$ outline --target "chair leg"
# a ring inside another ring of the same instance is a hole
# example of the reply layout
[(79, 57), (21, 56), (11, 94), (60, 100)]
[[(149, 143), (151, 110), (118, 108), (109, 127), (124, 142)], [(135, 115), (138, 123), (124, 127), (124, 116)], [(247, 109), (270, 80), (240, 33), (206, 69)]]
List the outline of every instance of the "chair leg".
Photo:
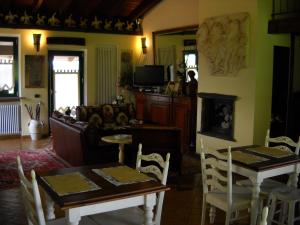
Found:
[(267, 224), (272, 224), (272, 222), (274, 215), (276, 207), (276, 197), (272, 194), (271, 194), (268, 199), (268, 203), (267, 204), (269, 207), (270, 208), (268, 217), (266, 218), (268, 218), (267, 221), (268, 221)]
[(285, 202), (281, 202), (281, 208), (279, 218), (279, 224), (284, 225), (287, 220), (288, 206), (289, 205)]
[(210, 223), (213, 224), (215, 219), (216, 213), (216, 208), (215, 207), (211, 205), (210, 208), (209, 216), (210, 218)]
[(231, 210), (229, 210), (226, 212), (226, 216), (225, 225), (229, 225), (230, 224), (231, 214), (232, 213)]
[(202, 210), (201, 225), (205, 225), (206, 211), (206, 206), (207, 204), (204, 196), (203, 195), (202, 209)]
[(296, 202), (292, 201), (288, 203), (288, 225), (294, 225), (295, 211), (295, 203)]

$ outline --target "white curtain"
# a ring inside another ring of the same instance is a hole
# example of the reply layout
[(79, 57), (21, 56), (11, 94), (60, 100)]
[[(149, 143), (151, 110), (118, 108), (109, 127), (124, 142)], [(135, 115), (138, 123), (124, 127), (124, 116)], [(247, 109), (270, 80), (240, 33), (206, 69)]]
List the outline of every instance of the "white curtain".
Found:
[(115, 99), (116, 95), (117, 73), (117, 47), (112, 45), (105, 45), (97, 47), (96, 52), (96, 61), (97, 89), (96, 87), (97, 93), (97, 104), (110, 103)]
[(159, 47), (158, 50), (157, 61), (159, 65), (164, 65), (165, 70), (165, 74), (167, 74), (167, 66), (171, 65), (175, 66), (174, 67), (175, 72), (177, 70), (176, 59), (176, 46), (174, 45), (170, 45), (172, 46), (163, 47)]

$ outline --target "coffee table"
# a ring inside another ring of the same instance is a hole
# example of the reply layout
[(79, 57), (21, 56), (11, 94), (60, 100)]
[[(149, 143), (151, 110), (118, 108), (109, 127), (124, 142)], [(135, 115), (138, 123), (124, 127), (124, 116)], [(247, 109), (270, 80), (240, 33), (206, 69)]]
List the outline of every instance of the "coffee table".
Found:
[(132, 135), (126, 134), (114, 134), (116, 135), (104, 136), (101, 139), (101, 140), (108, 143), (114, 143), (119, 144), (119, 161), (120, 163), (124, 163), (124, 145), (127, 144), (131, 144), (132, 142)]

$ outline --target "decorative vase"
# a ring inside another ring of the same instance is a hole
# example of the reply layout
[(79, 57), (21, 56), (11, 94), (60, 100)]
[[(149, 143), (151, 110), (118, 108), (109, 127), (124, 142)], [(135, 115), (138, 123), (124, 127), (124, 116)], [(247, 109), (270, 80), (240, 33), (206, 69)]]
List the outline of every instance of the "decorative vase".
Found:
[(37, 120), (31, 119), (28, 125), (29, 133), (31, 137), (32, 140), (39, 140), (41, 137), (42, 136), (43, 124), (42, 122)]

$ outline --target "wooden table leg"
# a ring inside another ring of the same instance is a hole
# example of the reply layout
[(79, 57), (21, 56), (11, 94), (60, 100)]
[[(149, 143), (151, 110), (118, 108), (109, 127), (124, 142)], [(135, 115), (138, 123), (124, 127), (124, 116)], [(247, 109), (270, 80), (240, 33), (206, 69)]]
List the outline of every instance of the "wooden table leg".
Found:
[(81, 221), (80, 209), (78, 208), (74, 208), (72, 209), (68, 209), (66, 212), (66, 216), (68, 223), (68, 225), (79, 225), (80, 219)]
[(155, 195), (151, 194), (150, 194), (145, 196), (145, 200), (144, 211), (145, 209), (144, 216), (144, 224), (147, 225), (154, 225), (153, 218), (153, 208), (155, 204), (156, 195), (154, 194)]
[(256, 225), (259, 209), (259, 202), (260, 186), (262, 182), (262, 180), (254, 180), (256, 181), (252, 181), (253, 185), (252, 195), (251, 206), (251, 225)]
[(123, 165), (124, 161), (124, 144), (120, 143), (119, 146), (119, 163), (122, 163)]
[(46, 203), (46, 207), (45, 212), (46, 210), (46, 215), (45, 215), (47, 220), (50, 220), (55, 219), (54, 207), (54, 203), (51, 198), (52, 197), (47, 196), (49, 195), (44, 192), (45, 193)]

